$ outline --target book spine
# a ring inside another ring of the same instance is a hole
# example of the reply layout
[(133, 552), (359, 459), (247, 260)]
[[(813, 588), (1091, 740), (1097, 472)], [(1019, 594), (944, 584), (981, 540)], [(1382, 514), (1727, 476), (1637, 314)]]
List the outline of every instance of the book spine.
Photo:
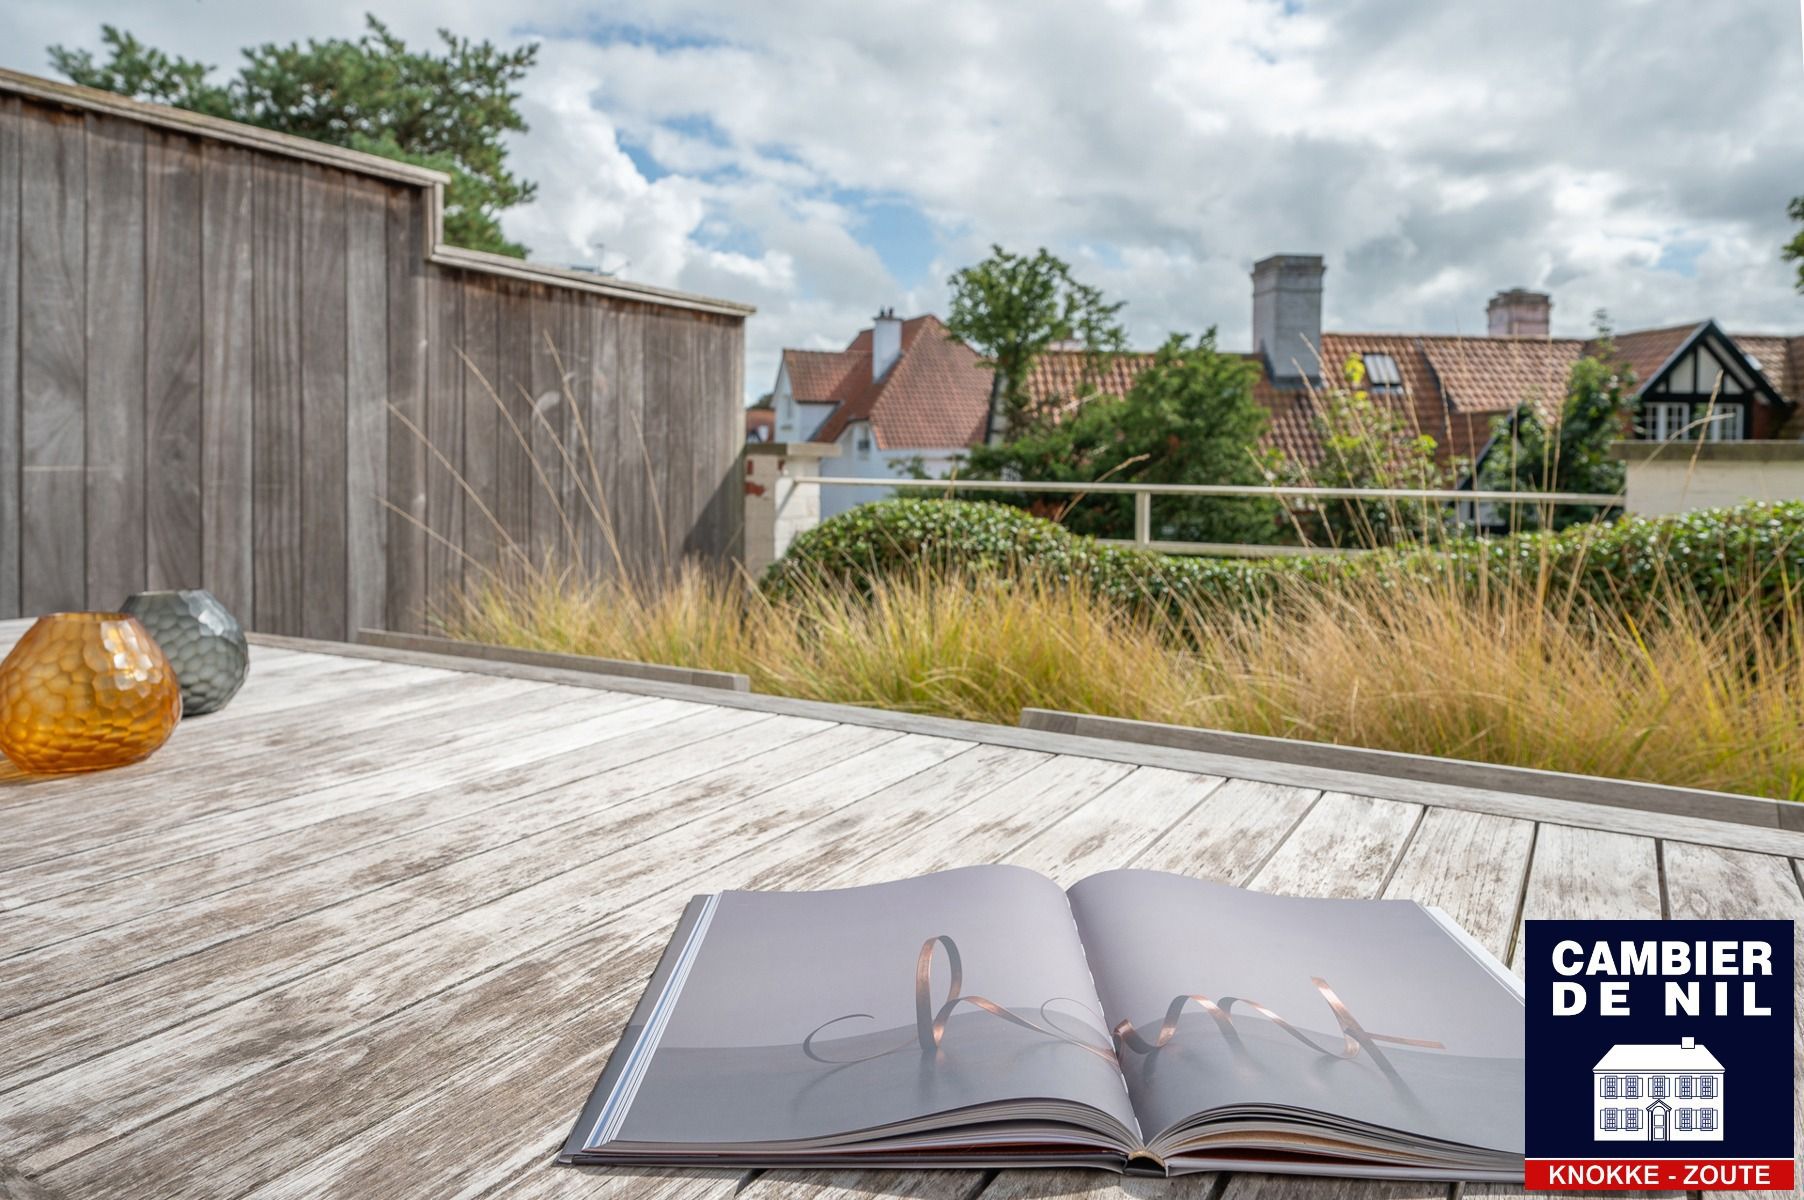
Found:
[(648, 1023), (670, 985), (683, 949), (689, 942), (704, 912), (710, 909), (715, 896), (694, 896), (686, 906), (671, 940), (664, 950), (643, 994), (634, 1009), (598, 1081), (566, 1140), (557, 1160), (568, 1164), (581, 1151), (616, 1089), (622, 1075), (645, 1034)]

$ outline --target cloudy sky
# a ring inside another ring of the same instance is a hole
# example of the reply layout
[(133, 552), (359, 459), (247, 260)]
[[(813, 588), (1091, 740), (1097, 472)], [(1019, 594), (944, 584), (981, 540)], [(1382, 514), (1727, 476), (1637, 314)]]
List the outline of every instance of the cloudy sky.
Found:
[[(1790, 234), (1785, 201), (1804, 190), (1804, 65), (1796, 0), (1521, 0), (1450, 4), (1442, 0), (1036, 0), (982, 5), (936, 0), (686, 0), (589, 4), (557, 0), (371, 0), (402, 36), (426, 40), (437, 25), (506, 43), (541, 42), (513, 158), (541, 193), (504, 223), (543, 262), (601, 264), (634, 279), (753, 302), (747, 388), (768, 390), (781, 346), (839, 347), (883, 305), (908, 313), (943, 310), (947, 275), (997, 242), (1021, 251), (1045, 244), (1119, 300), (1136, 344), (1217, 324), (1225, 347), (1248, 346), (1250, 263), (1270, 252), (1318, 252), (1327, 257), (1326, 325), (1334, 329), (1482, 331), (1484, 301), (1496, 289), (1523, 284), (1553, 292), (1555, 333), (1583, 333), (1600, 306), (1620, 329), (1713, 316), (1732, 328), (1804, 330), (1804, 303), (1776, 249)], [(365, 5), (295, 0), (280, 5), (184, 0), (12, 0), (0, 10), (0, 63), (44, 73), (46, 43), (97, 46), (101, 22), (119, 23), (154, 45), (223, 66), (248, 42), (356, 34)]]

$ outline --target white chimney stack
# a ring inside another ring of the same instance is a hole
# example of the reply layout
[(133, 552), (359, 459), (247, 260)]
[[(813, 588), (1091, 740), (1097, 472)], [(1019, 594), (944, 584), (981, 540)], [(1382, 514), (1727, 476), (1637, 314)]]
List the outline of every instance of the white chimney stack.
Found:
[(896, 362), (901, 352), (902, 330), (902, 320), (894, 315), (894, 308), (885, 308), (875, 317), (872, 332), (871, 353), (872, 381), (881, 380)]
[(1254, 352), (1263, 356), (1273, 382), (1295, 385), (1318, 377), (1321, 339), (1324, 262), (1320, 255), (1280, 255), (1260, 259), (1253, 267), (1253, 328)]
[(1690, 1036), (1681, 1037), (1681, 1049), (1695, 1049), (1695, 1038)]
[(1487, 304), (1488, 336), (1511, 336), (1548, 337), (1550, 332), (1551, 297), (1546, 293), (1519, 288), (1498, 292)]

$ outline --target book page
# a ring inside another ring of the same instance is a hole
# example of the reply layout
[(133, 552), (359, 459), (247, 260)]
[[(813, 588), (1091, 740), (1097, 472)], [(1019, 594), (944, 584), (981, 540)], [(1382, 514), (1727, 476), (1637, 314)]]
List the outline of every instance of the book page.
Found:
[(990, 866), (960, 869), (900, 882), (813, 893), (726, 892), (719, 898), (617, 1135), (622, 1143), (742, 1145), (817, 1141), (990, 1105), (1051, 1101), (1094, 1108), (1131, 1131), (1134, 1120), (1064, 892), (1045, 877), (1017, 867)]
[(1520, 1000), (1420, 906), (1410, 901), (1358, 901), (1279, 897), (1161, 872), (1126, 870), (1092, 876), (1071, 888), (1070, 897), (1148, 1143), (1200, 1113), (1238, 1108), (1250, 1113), (1310, 1112), (1369, 1127), (1513, 1154), (1521, 1153), (1523, 1116), (1523, 1012)]

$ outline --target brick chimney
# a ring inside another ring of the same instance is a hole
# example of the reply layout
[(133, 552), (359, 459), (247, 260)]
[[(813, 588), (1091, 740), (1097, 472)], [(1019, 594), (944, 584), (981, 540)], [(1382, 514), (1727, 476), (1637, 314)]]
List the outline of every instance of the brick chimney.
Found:
[(1498, 292), (1487, 304), (1488, 336), (1517, 336), (1548, 337), (1550, 332), (1551, 299), (1548, 294), (1519, 288)]
[(1324, 264), (1321, 255), (1279, 255), (1257, 261), (1252, 269), (1253, 293), (1253, 351), (1264, 357), (1270, 377), (1277, 383), (1295, 384), (1319, 378)]
[(894, 308), (887, 308), (880, 311), (874, 319), (872, 334), (872, 380), (876, 381), (883, 378), (901, 355), (902, 320), (894, 315)]

